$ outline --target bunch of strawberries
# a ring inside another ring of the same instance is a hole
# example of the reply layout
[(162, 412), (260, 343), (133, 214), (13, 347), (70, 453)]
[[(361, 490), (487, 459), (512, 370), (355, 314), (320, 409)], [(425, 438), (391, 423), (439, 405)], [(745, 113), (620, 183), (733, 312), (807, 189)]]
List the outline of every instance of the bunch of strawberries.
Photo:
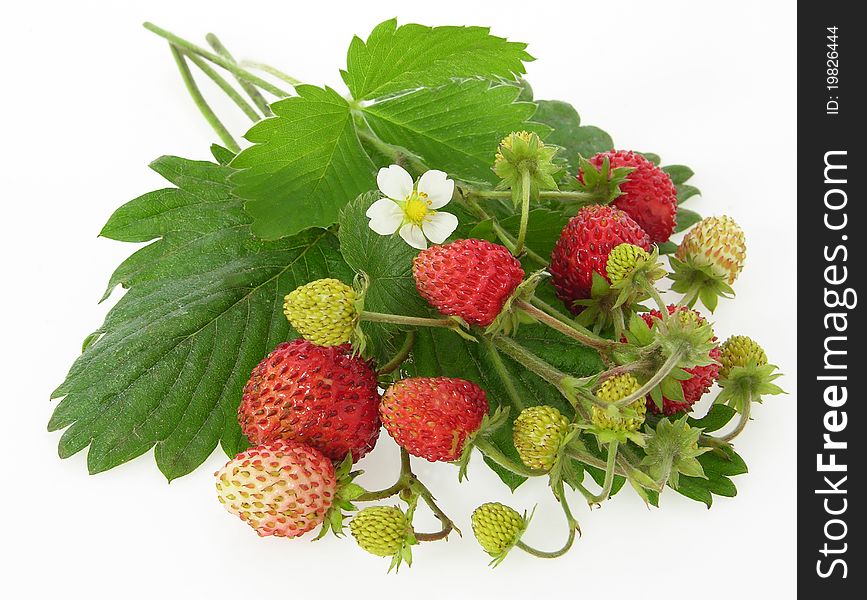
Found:
[[(401, 377), (401, 361), (380, 369), (363, 355), (364, 288), (325, 278), (305, 284), (286, 296), (284, 312), (300, 337), (280, 344), (253, 370), (238, 409), (239, 424), (252, 445), (216, 473), (218, 500), (260, 534), (295, 538), (317, 527), (340, 534), (348, 512), (353, 515), (348, 527), (360, 546), (373, 554), (392, 558), (392, 566), (411, 559), (411, 545), (443, 537), (456, 528), (411, 470), (409, 456), (459, 464), (463, 473), (473, 448), (520, 476), (547, 476), (569, 523), (569, 541), (560, 552), (541, 552), (520, 540), (530, 518), (500, 503), (483, 503), (471, 516), (474, 535), (496, 565), (514, 546), (538, 556), (556, 556), (568, 550), (578, 529), (564, 493), (564, 482), (584, 494), (591, 506), (608, 498), (614, 475), (625, 476), (645, 499), (685, 477), (703, 477), (699, 456), (715, 447), (727, 445), (749, 418), (750, 403), (781, 390), (770, 383), (777, 375), (761, 348), (749, 338), (737, 335), (720, 345), (707, 320), (692, 307), (699, 300), (712, 311), (719, 296), (729, 296), (745, 259), (744, 233), (729, 217), (707, 217), (690, 230), (671, 257), (672, 273), (661, 267), (657, 248), (675, 232), (677, 209), (676, 188), (667, 173), (636, 152), (610, 151), (583, 161), (574, 185), (575, 196), (587, 198), (562, 231), (547, 268), (526, 277), (522, 252), (485, 239), (460, 239), (420, 251), (412, 263), (417, 292), (444, 317), (436, 321), (465, 337), (487, 338), (506, 355), (557, 387), (575, 410), (567, 416), (551, 405), (532, 406), (516, 415), (490, 411), (486, 391), (476, 382), (446, 377)], [(509, 335), (528, 320), (541, 322), (599, 351), (608, 369), (592, 377), (579, 378), (558, 371), (516, 343)], [(500, 144), (495, 170), (520, 201), (523, 194), (538, 200), (552, 180), (551, 152), (534, 134), (514, 133)], [(382, 426), (402, 449), (403, 467), (399, 481), (389, 489), (370, 493), (354, 482), (352, 467), (375, 447)], [(740, 413), (741, 421), (729, 437), (711, 438), (688, 424), (685, 417), (716, 382), (724, 389), (719, 398)], [(606, 471), (600, 492), (592, 493), (576, 480), (572, 461)], [(444, 525), (440, 533), (415, 532), (413, 515), (419, 502), (428, 506)], [(494, 449), (489, 436), (509, 424), (520, 464)], [(674, 280), (673, 291), (685, 294), (678, 304), (664, 304), (654, 284), (665, 275)], [(566, 311), (555, 309), (535, 297), (536, 288), (548, 278)], [(356, 508), (355, 503), (384, 499), (395, 495), (406, 505)]]

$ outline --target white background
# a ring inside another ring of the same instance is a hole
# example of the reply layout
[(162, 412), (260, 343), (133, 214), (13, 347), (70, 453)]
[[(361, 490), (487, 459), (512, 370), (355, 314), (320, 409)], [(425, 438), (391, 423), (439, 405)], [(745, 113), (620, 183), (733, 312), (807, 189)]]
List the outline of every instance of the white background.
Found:
[[(690, 164), (705, 195), (690, 204), (705, 214), (730, 214), (746, 229), (749, 247), (747, 267), (736, 284), (737, 302), (722, 302), (714, 318), (719, 336), (745, 332), (759, 340), (787, 375), (780, 383), (795, 392), (795, 29), (794, 2), (567, 2), (369, 1), (343, 5), (333, 2), (150, 2), (21, 2), (6, 4), (0, 24), (0, 48), (4, 62), (0, 114), (2, 317), (3, 477), (3, 595), (8, 598), (59, 596), (70, 598), (377, 597), (385, 598), (554, 597), (732, 598), (795, 597), (795, 394), (768, 399), (736, 445), (752, 471), (736, 479), (738, 498), (717, 500), (712, 510), (668, 492), (659, 510), (648, 510), (629, 492), (591, 513), (576, 496), (573, 503), (585, 535), (566, 558), (545, 562), (516, 551), (494, 572), (472, 537), (467, 516), (483, 500), (500, 500), (522, 509), (541, 503), (527, 541), (553, 549), (561, 543), (563, 524), (541, 481), (526, 485), (513, 496), (477, 463), (468, 484), (458, 487), (453, 467), (418, 462), (417, 470), (463, 527), (464, 537), (416, 548), (414, 567), (386, 577), (386, 561), (361, 552), (350, 540), (317, 542), (261, 539), (216, 503), (211, 473), (226, 459), (216, 452), (198, 472), (167, 485), (148, 455), (105, 474), (87, 476), (84, 452), (64, 462), (56, 458), (57, 435), (44, 429), (52, 409), (48, 397), (78, 353), (82, 338), (100, 324), (107, 308), (96, 304), (112, 269), (131, 251), (130, 246), (95, 237), (114, 207), (165, 183), (145, 166), (161, 153), (204, 159), (215, 138), (185, 93), (166, 45), (139, 25), (148, 19), (200, 44), (208, 31), (217, 32), (236, 57), (265, 60), (310, 83), (337, 85), (351, 34), (366, 35), (377, 22), (397, 15), (402, 23), (491, 25), (496, 34), (527, 42), (538, 60), (527, 67), (537, 97), (572, 101), (586, 122), (608, 130), (619, 147), (660, 153), (666, 163)], [(386, 436), (364, 464), (370, 488), (389, 483), (397, 468), (394, 444)], [(215, 105), (238, 136), (247, 125), (233, 106), (220, 99)]]

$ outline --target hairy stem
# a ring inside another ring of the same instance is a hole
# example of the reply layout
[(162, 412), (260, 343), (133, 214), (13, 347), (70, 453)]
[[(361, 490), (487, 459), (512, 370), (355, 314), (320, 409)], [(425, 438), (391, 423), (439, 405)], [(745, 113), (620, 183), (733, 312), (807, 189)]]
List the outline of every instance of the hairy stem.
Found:
[(272, 66), (262, 63), (245, 60), (240, 63), (240, 66), (259, 70), (269, 74), (285, 82), (294, 87), (302, 83), (301, 81)]
[(520, 410), (523, 410), (526, 406), (524, 400), (515, 386), (514, 380), (508, 371), (499, 353), (493, 343), (486, 337), (482, 337), (482, 342), (494, 367), (494, 369), (501, 381), (512, 404)]
[(181, 76), (188, 91), (194, 102), (206, 120), (211, 126), (226, 147), (233, 152), (236, 153), (240, 151), (240, 147), (210, 107), (199, 89), (194, 79), (187, 63), (181, 51), (175, 45), (170, 45), (171, 51), (180, 72)]
[(558, 550), (551, 552), (541, 551), (519, 540), (515, 545), (522, 550), (534, 556), (541, 558), (557, 558), (563, 555), (570, 550), (580, 529), (577, 522), (573, 516), (569, 507), (564, 493), (562, 481), (557, 484), (555, 494), (558, 498), (569, 528), (567, 539), (563, 546)]
[(526, 477), (532, 477), (546, 475), (546, 471), (532, 469), (511, 459), (504, 454), (489, 441), (483, 438), (479, 437), (474, 442), (476, 448), (486, 456), (502, 467), (518, 475)]
[(447, 318), (435, 318), (415, 317), (367, 311), (362, 311), (359, 318), (364, 321), (386, 323), (400, 325), (454, 328), (457, 324), (454, 320)]
[(213, 53), (171, 33), (147, 21), (143, 26), (150, 31), (169, 41), (172, 45), (194, 53), (255, 85), (259, 88), (278, 97), (288, 97), (288, 93), (242, 68), (232, 61)]
[(515, 255), (519, 256), (523, 253), (525, 242), (529, 217), (530, 201), (530, 174), (528, 169), (524, 168), (521, 172), (522, 195), (521, 202), (521, 213), (519, 231), (516, 242)]
[(492, 341), (497, 348), (534, 373), (557, 388), (568, 399), (569, 395), (563, 384), (567, 376), (553, 366), (530, 352), (510, 338), (498, 335), (493, 337)]
[(654, 388), (662, 382), (676, 367), (682, 357), (682, 352), (675, 351), (670, 356), (650, 379), (646, 382), (635, 392), (615, 402), (614, 405), (620, 407), (627, 406), (636, 401), (645, 397)]
[(436, 504), (435, 499), (426, 486), (413, 476), (410, 487), (425, 503), (434, 515), (442, 524), (442, 529), (434, 533), (415, 533), (416, 539), (421, 542), (437, 541), (446, 538), (454, 529), (460, 536), (460, 531), (453, 522), (440, 507)]
[(619, 443), (616, 439), (608, 443), (608, 451), (607, 460), (605, 468), (605, 477), (601, 492), (590, 500), (590, 504), (596, 504), (606, 501), (610, 495), (613, 483), (615, 473), (618, 447)]
[(384, 365), (378, 369), (378, 375), (385, 375), (397, 370), (409, 355), (413, 347), (416, 335), (415, 330), (409, 330), (406, 335), (403, 343), (401, 347), (393, 357)]
[(396, 483), (389, 487), (378, 491), (367, 492), (355, 499), (358, 502), (367, 502), (381, 500), (395, 495), (408, 487), (413, 476), (408, 452), (401, 447), (401, 465), (400, 474)]
[(738, 421), (735, 428), (729, 433), (718, 438), (717, 439), (728, 444), (730, 442), (742, 433), (750, 419), (752, 397), (751, 395), (744, 407), (743, 411), (740, 413)]
[(618, 342), (599, 337), (592, 334), (586, 333), (576, 324), (569, 323), (549, 314), (543, 310), (522, 299), (515, 299), (514, 306), (522, 310), (529, 315), (563, 334), (585, 345), (601, 351), (607, 351), (620, 344)]
[[(268, 102), (254, 85), (236, 74), (232, 74), (241, 87), (266, 118), (273, 115)], [(219, 55), (237, 66), (237, 62), (232, 55), (215, 34), (209, 32), (206, 36), (206, 40), (214, 51)]]
[(208, 63), (196, 54), (184, 52), (188, 59), (192, 62), (222, 90), (253, 122), (259, 121), (260, 117), (253, 107), (218, 73), (207, 64)]

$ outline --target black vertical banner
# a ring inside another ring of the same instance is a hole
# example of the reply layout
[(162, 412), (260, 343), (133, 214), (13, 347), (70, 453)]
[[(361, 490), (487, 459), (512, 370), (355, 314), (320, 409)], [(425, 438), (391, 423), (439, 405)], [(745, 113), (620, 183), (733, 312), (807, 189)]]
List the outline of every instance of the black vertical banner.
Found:
[(865, 439), (865, 376), (867, 371), (862, 300), (867, 232), (863, 207), (865, 196), (865, 129), (862, 116), (867, 108), (864, 79), (867, 57), (861, 5), (854, 2), (798, 2), (798, 379), (798, 588), (804, 598), (863, 598), (867, 592), (867, 566), (861, 522), (864, 482)]

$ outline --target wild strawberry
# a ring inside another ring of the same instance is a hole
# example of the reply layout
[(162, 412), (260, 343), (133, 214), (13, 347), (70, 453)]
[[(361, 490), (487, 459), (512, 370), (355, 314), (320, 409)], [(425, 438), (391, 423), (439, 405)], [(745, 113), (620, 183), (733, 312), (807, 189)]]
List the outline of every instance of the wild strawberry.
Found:
[(380, 406), (380, 415), (384, 426), (397, 443), (411, 454), (432, 461), (455, 461), (461, 456), (465, 440), (479, 429), (488, 409), (488, 404), (484, 390), (474, 383), (458, 378), (437, 377), (433, 378), (417, 377), (400, 380), (391, 385), (384, 394)]
[(746, 367), (752, 363), (759, 367), (766, 365), (768, 362), (767, 355), (761, 346), (750, 337), (741, 335), (738, 335), (729, 337), (720, 347), (720, 353), (719, 360), (721, 364), (719, 371), (719, 377), (726, 380), (730, 374), (732, 369), (736, 367)]
[(651, 256), (648, 252), (641, 248), (632, 244), (624, 243), (613, 248), (609, 254), (606, 266), (606, 273), (610, 282), (613, 284), (617, 283), (633, 272), (639, 261), (645, 261), (649, 260)]
[(237, 515), (261, 536), (297, 537), (309, 531), (323, 522), (335, 496), (337, 484), (334, 468), (330, 460), (317, 450), (300, 443), (278, 440), (271, 443), (257, 446), (240, 453), (215, 474), (218, 499), (230, 513)]
[(553, 249), (549, 271), (558, 296), (574, 314), (580, 312), (581, 307), (575, 305), (575, 301), (590, 298), (593, 272), (607, 278), (607, 263), (609, 254), (615, 246), (625, 243), (632, 244), (646, 251), (650, 249), (650, 239), (637, 223), (624, 212), (610, 206), (590, 205), (583, 208), (567, 223)]
[(522, 411), (515, 420), (513, 424), (513, 443), (523, 464), (529, 468), (547, 471), (552, 469), (562, 443), (569, 430), (569, 422), (556, 408), (546, 405), (530, 407)]
[(351, 287), (335, 279), (327, 278), (313, 281), (297, 288), (285, 297), (284, 306), (284, 313), (291, 324), (300, 335), (310, 342), (322, 346), (340, 345), (349, 342), (353, 335), (358, 318), (358, 313), (355, 306), (356, 294)]
[[(592, 409), (591, 418), (593, 425), (599, 429), (617, 432), (637, 432), (640, 428), (644, 421), (646, 410), (644, 402), (639, 400), (624, 408), (634, 414), (613, 416), (601, 407), (594, 405)], [(605, 403), (612, 404), (633, 394), (639, 390), (642, 385), (630, 374), (626, 373), (612, 377), (604, 381), (596, 392), (596, 397)]]
[(418, 291), (426, 300), (442, 314), (459, 317), (470, 324), (486, 327), (496, 319), (507, 300), (523, 280), (524, 272), (519, 261), (503, 246), (479, 239), (466, 239), (439, 246), (433, 246), (419, 253), (413, 262), (413, 273)]
[(350, 523), (350, 530), (358, 545), (366, 551), (377, 556), (393, 558), (389, 570), (396, 568), (405, 560), (410, 565), (412, 560), (411, 546), (417, 543), (409, 518), (400, 508), (392, 506), (374, 506), (359, 511)]
[(519, 541), (527, 526), (526, 515), (522, 515), (510, 507), (496, 502), (490, 502), (477, 507), (471, 517), (471, 524), (475, 537), (484, 550), (494, 559), (491, 564), (495, 565), (502, 561), (511, 548)]
[(601, 167), (605, 159), (609, 160), (610, 168), (630, 167), (634, 169), (628, 174), (626, 181), (620, 184), (621, 195), (612, 202), (615, 207), (625, 212), (642, 227), (649, 237), (651, 243), (657, 244), (667, 241), (674, 231), (676, 223), (677, 201), (677, 190), (670, 177), (661, 169), (639, 154), (631, 151), (610, 151), (595, 155), (588, 161), (597, 169)]
[[(718, 378), (720, 365), (716, 362), (707, 365), (685, 369), (688, 373), (693, 374), (691, 378), (680, 382), (684, 395), (684, 402), (675, 401), (668, 398), (663, 398), (663, 408), (661, 412), (667, 416), (690, 411), (692, 406), (706, 393)], [(691, 310), (683, 306), (668, 305), (669, 314), (681, 312), (699, 320), (700, 324), (706, 321), (698, 311)], [(662, 313), (656, 309), (640, 315), (651, 328), (655, 320), (662, 318)], [(647, 408), (653, 413), (659, 415), (660, 411), (653, 399), (647, 398)], [(720, 349), (715, 345), (708, 355), (715, 361), (720, 360)], [(717, 337), (713, 337), (712, 341), (716, 341)]]
[(712, 216), (704, 219), (694, 226), (685, 236), (678, 248), (675, 255), (678, 260), (698, 266), (706, 266), (729, 285), (733, 283), (743, 268), (746, 252), (745, 236), (743, 231), (734, 220), (726, 216)]
[(350, 452), (356, 461), (373, 448), (379, 433), (377, 378), (369, 363), (352, 354), (349, 345), (323, 347), (301, 339), (279, 345), (255, 368), (245, 388), (238, 412), (239, 421), (243, 432), (254, 445), (281, 439), (309, 444), (334, 460), (341, 460)]

